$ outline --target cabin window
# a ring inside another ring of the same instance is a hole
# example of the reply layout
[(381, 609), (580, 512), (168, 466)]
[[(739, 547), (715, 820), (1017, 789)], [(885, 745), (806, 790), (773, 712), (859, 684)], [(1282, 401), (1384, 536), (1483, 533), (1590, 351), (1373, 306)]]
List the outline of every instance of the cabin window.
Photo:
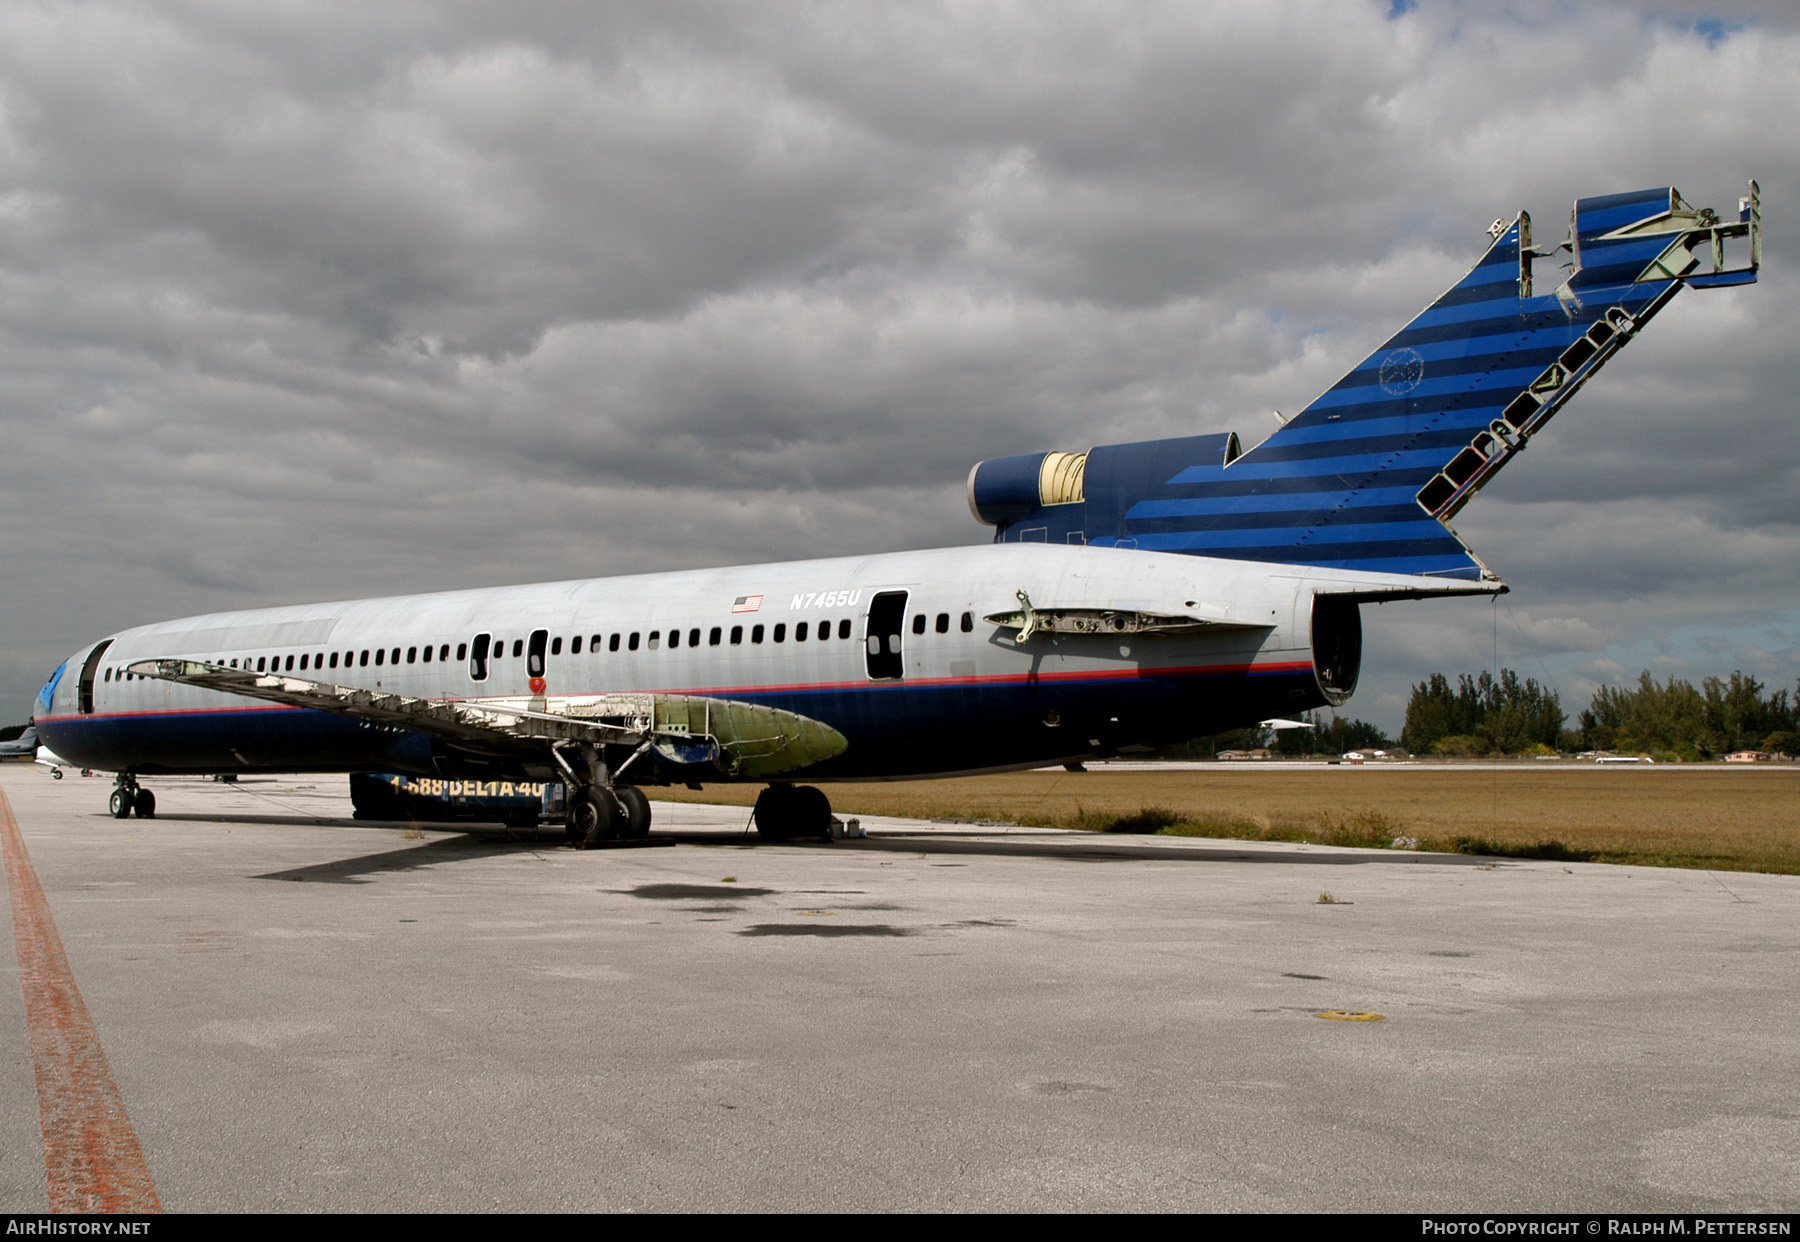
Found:
[(421, 653), (422, 662), (427, 663), (432, 662), (434, 652), (432, 647), (428, 645), (422, 648)]
[(774, 626), (772, 638), (775, 643), (780, 643), (785, 641), (786, 627), (786, 623), (779, 623)]
[(688, 636), (688, 646), (693, 647), (698, 646), (700, 642), (700, 629), (696, 627), (690, 629)]
[(465, 660), (468, 655), (468, 644), (464, 643), (457, 644), (456, 657), (459, 662)]
[(915, 635), (922, 635), (926, 632), (927, 619), (924, 614), (918, 614), (913, 617), (912, 622), (912, 630)]
[[(615, 633), (610, 636), (608, 643), (608, 648), (609, 652), (617, 652), (620, 647), (620, 635)], [(635, 650), (635, 641), (632, 645)]]
[(804, 621), (796, 624), (794, 636), (796, 642), (801, 642), (806, 641), (808, 634), (809, 623)]
[(358, 661), (359, 666), (366, 667), (370, 664), (370, 651), (366, 649), (361, 651)]
[(295, 658), (292, 654), (286, 656), (285, 667), (285, 671), (293, 671)]
[(672, 629), (669, 633), (669, 647), (672, 649), (679, 648), (681, 644), (681, 631), (678, 629)]
[(109, 667), (104, 671), (102, 681), (109, 684), (113, 678), (113, 670)]
[(720, 645), (722, 640), (722, 627), (715, 626), (711, 628), (708, 638), (709, 646), (715, 646)]
[(570, 643), (570, 655), (581, 654), (583, 640), (582, 636), (576, 635), (571, 638)]
[(961, 616), (960, 623), (960, 628), (962, 632), (969, 633), (974, 630), (972, 612), (965, 611)]
[(827, 640), (831, 637), (832, 629), (832, 624), (829, 620), (819, 623), (817, 635), (817, 639), (821, 641)]
[[(563, 640), (561, 636), (557, 636), (551, 640), (550, 651), (550, 655), (558, 655), (562, 654)], [(575, 639), (576, 643), (579, 644), (579, 639)]]
[(631, 632), (628, 639), (627, 646), (628, 650), (633, 651), (638, 651), (640, 644), (640, 636), (639, 632)]
[(848, 618), (840, 620), (838, 627), (838, 638), (842, 640), (846, 640), (850, 638), (852, 634), (852, 621)]
[(266, 670), (266, 657), (259, 657), (257, 663), (257, 671), (262, 672)]
[(950, 626), (950, 617), (948, 613), (941, 613), (937, 615), (935, 626), (935, 631), (940, 634), (948, 633)]
[(647, 644), (649, 649), (653, 651), (659, 649), (661, 633), (660, 631), (651, 631), (648, 636)]
[[(472, 648), (469, 658), (469, 675), (472, 681), (483, 681), (488, 677), (491, 637), (486, 633), (479, 633), (472, 639)], [(462, 648), (459, 644), (459, 659)]]
[(742, 645), (744, 631), (742, 625), (735, 625), (731, 627), (730, 636), (730, 641), (731, 645)]
[(234, 669), (238, 667), (238, 661), (235, 657), (229, 661), (229, 667), (234, 668)]
[(406, 663), (411, 664), (416, 663), (418, 651), (417, 647), (408, 647), (406, 650)]
[(591, 653), (598, 654), (601, 648), (603, 635), (599, 634), (595, 634), (591, 636), (589, 644), (589, 649)]
[(505, 654), (505, 639), (494, 639), (490, 651), (490, 659), (497, 660), (503, 658)]
[(309, 653), (305, 653), (300, 656), (299, 668), (303, 671), (308, 668), (308, 663)]
[(524, 639), (514, 639), (512, 645), (512, 658), (518, 658), (524, 654)]
[(385, 663), (386, 653), (386, 649), (375, 649), (375, 662), (376, 666), (381, 666)]
[(450, 645), (446, 643), (441, 645), (438, 654), (438, 658), (440, 662), (447, 661), (450, 655)]
[(399, 647), (392, 649), (390, 656), (390, 663), (394, 664), (398, 664), (400, 660), (401, 650)]
[(753, 644), (761, 644), (764, 640), (765, 627), (761, 624), (757, 624), (753, 626), (751, 633), (751, 640)]

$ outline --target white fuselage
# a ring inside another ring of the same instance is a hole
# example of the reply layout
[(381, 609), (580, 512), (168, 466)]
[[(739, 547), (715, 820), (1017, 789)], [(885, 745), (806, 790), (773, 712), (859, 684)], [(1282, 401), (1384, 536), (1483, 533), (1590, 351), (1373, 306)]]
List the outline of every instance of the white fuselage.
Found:
[[(37, 724), (47, 746), (85, 766), (141, 771), (430, 769), (445, 765), (374, 731), (339, 722), (329, 746), (294, 720), (321, 714), (126, 674), (133, 661), (179, 657), (439, 700), (546, 698), (613, 692), (683, 693), (770, 703), (829, 722), (852, 741), (821, 777), (913, 775), (1003, 767), (1172, 740), (1326, 702), (1312, 671), (1309, 601), (1316, 590), (1376, 589), (1417, 579), (1114, 549), (1011, 544), (639, 575), (209, 614), (129, 629), (70, 658)], [(1024, 644), (985, 617), (1018, 610), (1020, 591), (1041, 608), (1132, 610), (1203, 617), (1220, 627), (1181, 635), (1037, 635)], [(868, 649), (869, 618), (878, 596), (903, 609), (902, 649), (881, 666)], [(533, 685), (528, 646), (536, 633), (543, 653), (541, 680)], [(471, 657), (483, 635), (493, 650), (484, 669)]]

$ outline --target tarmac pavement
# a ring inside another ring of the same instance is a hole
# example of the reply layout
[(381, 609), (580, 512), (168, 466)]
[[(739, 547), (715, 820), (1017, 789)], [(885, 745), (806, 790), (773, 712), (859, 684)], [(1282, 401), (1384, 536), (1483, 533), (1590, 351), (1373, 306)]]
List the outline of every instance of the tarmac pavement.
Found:
[[(657, 803), (654, 836), (671, 846), (581, 852), (560, 834), (355, 823), (343, 778), (146, 781), (160, 800), (154, 821), (107, 817), (108, 781), (7, 764), (0, 779), (162, 1205), (172, 1211), (1161, 1210), (1720, 1212), (1800, 1209), (1800, 878), (867, 819), (867, 840), (770, 846), (745, 835), (744, 809)], [(0, 1210), (41, 1211), (49, 1204), (32, 1043), (14, 953), (0, 956)]]

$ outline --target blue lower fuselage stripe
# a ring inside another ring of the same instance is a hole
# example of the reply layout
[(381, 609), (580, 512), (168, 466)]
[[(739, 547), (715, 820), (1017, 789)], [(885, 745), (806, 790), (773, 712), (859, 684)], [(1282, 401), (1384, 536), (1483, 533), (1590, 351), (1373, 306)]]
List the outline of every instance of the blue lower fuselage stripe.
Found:
[[(919, 774), (1024, 764), (1093, 751), (1092, 738), (1104, 746), (1177, 741), (1228, 727), (1277, 695), (1292, 701), (1296, 711), (1324, 703), (1308, 663), (1290, 661), (1183, 667), (1143, 666), (995, 676), (830, 684), (817, 686), (682, 688), (673, 693), (699, 693), (795, 711), (834, 726), (851, 742), (842, 758), (808, 771), (810, 777), (830, 777), (839, 766), (867, 776)], [(465, 760), (421, 734), (365, 726), (347, 718), (303, 709), (261, 707), (52, 718), (41, 722), (40, 737), (69, 763), (129, 767), (141, 774), (219, 771), (381, 771), (448, 776), (460, 770), (490, 770), (496, 761)], [(1043, 725), (1047, 712), (1061, 718), (1056, 730)]]

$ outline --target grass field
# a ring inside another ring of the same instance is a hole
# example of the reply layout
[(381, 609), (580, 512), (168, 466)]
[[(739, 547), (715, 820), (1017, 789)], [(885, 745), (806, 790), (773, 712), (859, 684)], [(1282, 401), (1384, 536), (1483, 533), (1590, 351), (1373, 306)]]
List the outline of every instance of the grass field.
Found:
[[(834, 784), (827, 787), (836, 813), (1010, 821), (1041, 826), (1388, 847), (1396, 837), (1418, 838), (1419, 848), (1468, 853), (1800, 874), (1800, 766), (1748, 769), (1580, 765), (1457, 768), (1432, 766), (1282, 766), (1219, 764), (1192, 771), (1148, 769), (1030, 772), (923, 782)], [(657, 798), (748, 805), (759, 791), (755, 786), (710, 786), (704, 791), (658, 790)]]

